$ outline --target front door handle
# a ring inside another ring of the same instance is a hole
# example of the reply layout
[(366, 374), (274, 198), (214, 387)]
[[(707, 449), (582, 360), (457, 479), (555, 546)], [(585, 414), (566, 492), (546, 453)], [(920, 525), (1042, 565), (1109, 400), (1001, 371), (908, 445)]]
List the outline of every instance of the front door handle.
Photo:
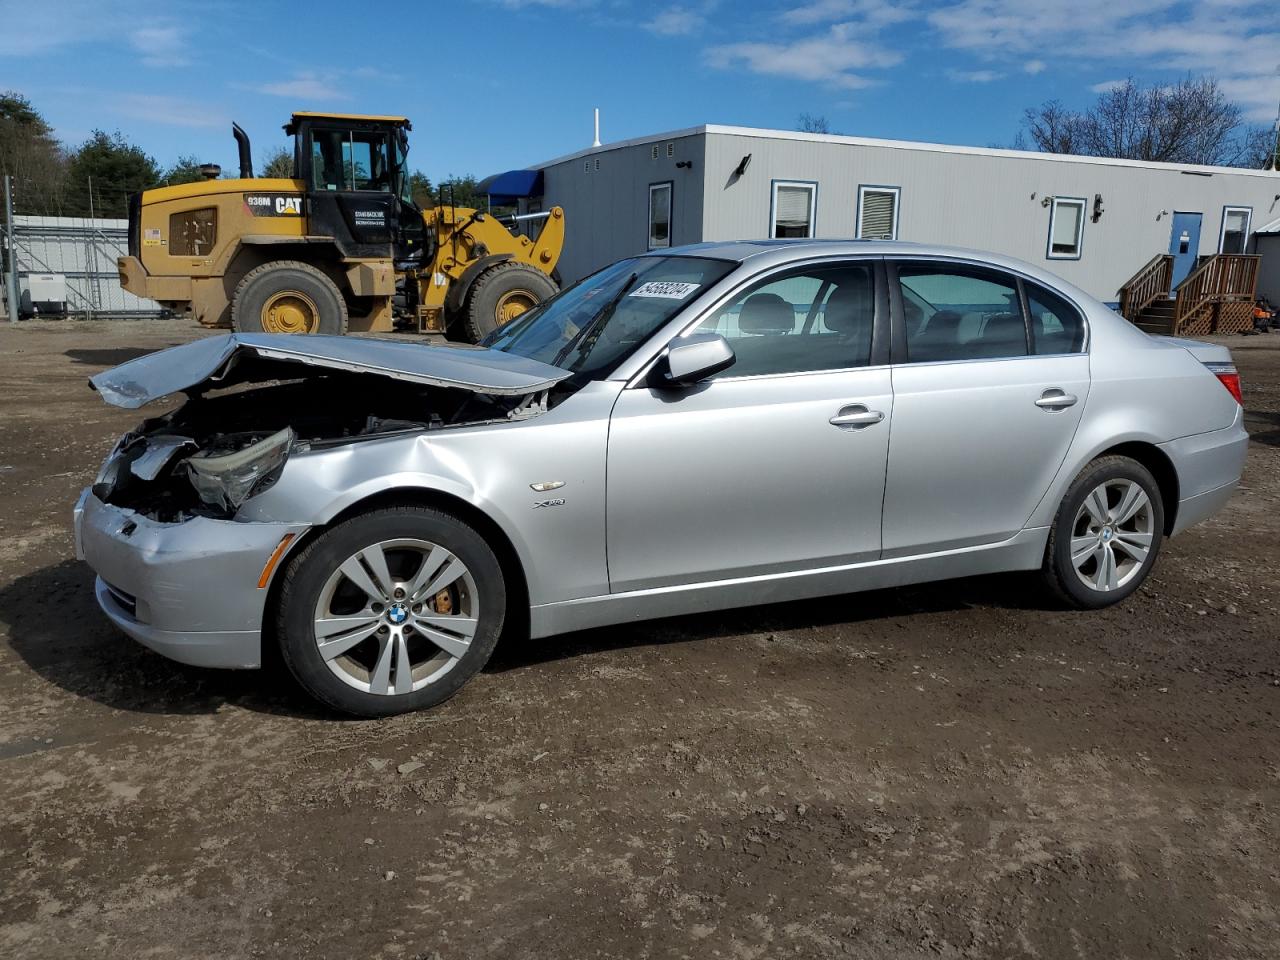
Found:
[(1075, 395), (1066, 393), (1059, 389), (1053, 388), (1044, 391), (1040, 398), (1036, 400), (1035, 404), (1043, 409), (1054, 410), (1064, 409), (1074, 405), (1079, 400)]
[(855, 428), (869, 426), (881, 422), (884, 418), (883, 412), (870, 410), (864, 405), (856, 404), (843, 407), (838, 414), (830, 419), (831, 424), (838, 427), (851, 427)]

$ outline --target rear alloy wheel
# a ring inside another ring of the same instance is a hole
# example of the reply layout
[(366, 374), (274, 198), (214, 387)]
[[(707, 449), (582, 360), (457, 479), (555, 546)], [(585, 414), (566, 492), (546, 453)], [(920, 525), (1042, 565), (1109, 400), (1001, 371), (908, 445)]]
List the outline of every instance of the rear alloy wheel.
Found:
[(497, 558), (477, 533), (457, 518), (426, 508), (408, 507), (376, 511), (356, 517), (318, 537), (290, 566), (281, 595), (280, 635), (285, 661), (304, 688), (324, 702), (346, 712), (364, 716), (382, 716), (433, 706), (448, 698), (486, 663), (498, 639), (505, 613), (505, 588)]
[(1054, 523), (1046, 556), (1045, 573), (1052, 588), (1066, 601), (1080, 608), (1100, 608), (1117, 602), (1135, 591), (1151, 570), (1161, 544), (1164, 523), (1163, 506), (1158, 486), (1149, 471), (1131, 458), (1112, 456), (1093, 462), (1076, 478), (1064, 499)]

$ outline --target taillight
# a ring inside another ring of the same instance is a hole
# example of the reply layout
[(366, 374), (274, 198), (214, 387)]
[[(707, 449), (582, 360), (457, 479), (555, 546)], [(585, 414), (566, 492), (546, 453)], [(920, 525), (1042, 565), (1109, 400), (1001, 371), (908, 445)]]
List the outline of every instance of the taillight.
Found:
[(1240, 377), (1236, 367), (1231, 363), (1206, 363), (1205, 366), (1211, 371), (1234, 398), (1238, 404), (1243, 405)]

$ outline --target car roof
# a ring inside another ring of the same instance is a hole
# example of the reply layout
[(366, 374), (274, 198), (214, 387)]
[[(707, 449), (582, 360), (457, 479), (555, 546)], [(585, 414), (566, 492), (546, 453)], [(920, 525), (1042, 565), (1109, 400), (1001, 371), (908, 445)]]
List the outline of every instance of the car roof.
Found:
[(711, 241), (651, 251), (646, 256), (697, 256), (733, 261), (761, 269), (769, 268), (814, 257), (842, 256), (929, 257), (968, 260), (1021, 273), (1049, 286), (1072, 293), (1078, 298), (1096, 299), (1059, 276), (1036, 265), (1010, 256), (971, 248), (902, 241), (835, 239), (755, 239), (732, 241)]

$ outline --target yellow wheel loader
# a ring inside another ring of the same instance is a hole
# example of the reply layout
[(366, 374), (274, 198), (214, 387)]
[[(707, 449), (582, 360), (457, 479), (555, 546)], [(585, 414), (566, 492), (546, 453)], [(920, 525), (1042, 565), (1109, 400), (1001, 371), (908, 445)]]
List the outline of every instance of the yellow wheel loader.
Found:
[[(406, 161), (410, 123), (405, 117), (295, 113), (284, 131), (295, 139), (293, 179), (254, 178), (249, 140), (239, 125), (232, 125), (239, 151), (240, 179), (215, 179), (220, 171), (211, 165), (205, 181), (149, 190), (130, 198), (129, 255), (117, 261), (123, 287), (194, 318), (204, 325), (256, 332), (334, 334), (412, 329), (475, 342), (557, 292), (554, 271), (563, 246), (565, 218), (560, 207), (505, 223), (486, 212), (444, 204), (423, 211), (411, 199)], [(537, 226), (532, 236), (515, 231)]]

